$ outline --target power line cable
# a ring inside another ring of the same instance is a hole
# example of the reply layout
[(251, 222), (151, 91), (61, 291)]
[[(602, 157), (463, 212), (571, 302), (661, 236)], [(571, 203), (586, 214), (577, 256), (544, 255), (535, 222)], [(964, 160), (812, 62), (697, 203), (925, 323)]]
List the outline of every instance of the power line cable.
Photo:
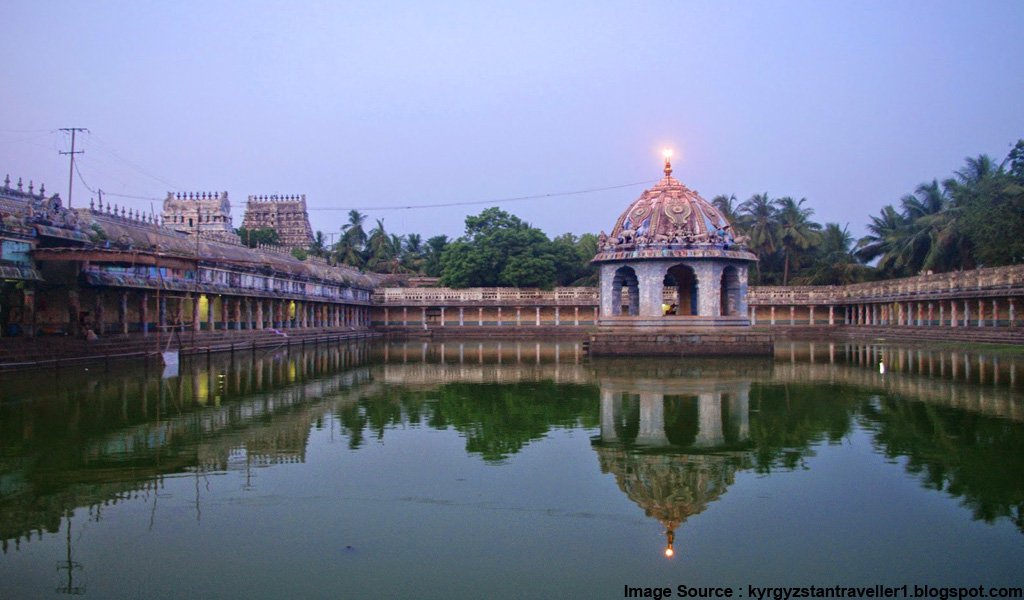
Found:
[(376, 211), (389, 210), (409, 210), (487, 204), (496, 204), (521, 201), (580, 195), (625, 188), (657, 182), (657, 179), (648, 180), (598, 188), (594, 188), (565, 192), (560, 192), (514, 197), (486, 200), (481, 200), (415, 205), (371, 206), (353, 207), (307, 207), (307, 211), (337, 211), (360, 210)]

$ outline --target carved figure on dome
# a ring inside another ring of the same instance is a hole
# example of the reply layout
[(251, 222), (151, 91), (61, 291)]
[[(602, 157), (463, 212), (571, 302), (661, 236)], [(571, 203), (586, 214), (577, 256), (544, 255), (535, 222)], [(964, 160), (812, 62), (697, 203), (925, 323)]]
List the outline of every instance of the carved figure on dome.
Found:
[(65, 214), (64, 221), (66, 226), (71, 229), (75, 230), (79, 230), (79, 219), (77, 214), (74, 210), (70, 210)]
[(625, 228), (620, 231), (618, 238), (618, 244), (624, 244), (631, 243), (635, 240), (636, 232), (633, 228)]
[(598, 237), (598, 247), (603, 248), (607, 245), (608, 237), (606, 233), (602, 230), (601, 230)]
[(666, 203), (664, 209), (665, 216), (674, 224), (687, 223), (692, 213), (692, 208), (688, 202), (682, 201), (674, 201), (676, 202)]

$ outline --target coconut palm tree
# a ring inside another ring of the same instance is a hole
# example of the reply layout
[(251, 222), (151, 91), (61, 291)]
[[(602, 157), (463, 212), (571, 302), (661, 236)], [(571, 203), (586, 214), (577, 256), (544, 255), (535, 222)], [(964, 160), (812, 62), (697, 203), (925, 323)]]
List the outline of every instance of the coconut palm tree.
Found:
[(739, 205), (741, 229), (750, 238), (748, 245), (759, 258), (756, 268), (757, 280), (762, 281), (762, 268), (761, 263), (768, 260), (777, 250), (777, 206), (767, 193), (754, 195)]
[(328, 252), (326, 239), (324, 233), (320, 230), (316, 231), (313, 239), (308, 248), (308, 254), (313, 256), (324, 257)]
[(376, 272), (388, 272), (391, 268), (391, 262), (395, 255), (394, 247), (392, 239), (384, 229), (383, 219), (377, 219), (376, 225), (369, 233), (367, 241), (367, 259), (366, 264), (369, 269)]
[(713, 198), (711, 203), (733, 227), (739, 226), (740, 218), (739, 208), (736, 202), (736, 198), (734, 194), (727, 195), (718, 195)]
[(793, 278), (793, 282), (805, 285), (841, 285), (864, 280), (870, 270), (851, 252), (855, 241), (845, 225), (842, 229), (837, 223), (827, 223), (819, 238), (819, 242), (815, 249), (815, 259), (807, 272)]
[(878, 258), (877, 269), (886, 277), (899, 277), (907, 274), (906, 255), (903, 251), (905, 246), (909, 224), (906, 218), (891, 205), (886, 205), (879, 216), (872, 216), (867, 228), (870, 233), (859, 240), (855, 252), (857, 257), (867, 262)]
[(421, 235), (416, 233), (410, 233), (405, 236), (404, 243), (401, 254), (401, 259), (403, 267), (410, 272), (421, 273), (424, 265), (424, 249)]
[(349, 222), (341, 228), (341, 238), (335, 246), (334, 251), (338, 262), (357, 267), (363, 267), (366, 262), (364, 254), (364, 249), (367, 242), (367, 237), (363, 225), (367, 216), (354, 209), (349, 211)]
[(776, 201), (778, 208), (778, 241), (784, 255), (784, 262), (783, 285), (788, 285), (791, 266), (798, 269), (801, 251), (807, 250), (816, 244), (820, 235), (821, 225), (809, 219), (814, 212), (812, 208), (804, 207), (805, 198), (796, 201), (790, 197), (784, 197)]

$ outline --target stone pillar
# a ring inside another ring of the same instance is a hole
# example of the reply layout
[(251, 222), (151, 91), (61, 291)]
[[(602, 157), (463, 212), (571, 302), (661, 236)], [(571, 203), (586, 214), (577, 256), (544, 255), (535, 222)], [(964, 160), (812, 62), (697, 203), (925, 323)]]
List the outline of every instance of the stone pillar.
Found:
[(927, 311), (927, 323), (928, 327), (933, 327), (934, 311), (934, 306), (932, 302), (929, 302), (927, 306), (928, 306)]
[(499, 327), (502, 326), (503, 322), (502, 315), (502, 309), (499, 305), (497, 308), (497, 324)]
[(1008, 312), (1009, 322), (1009, 326), (1013, 327), (1016, 325), (1015, 302), (1014, 298), (1008, 298), (1008, 306), (1009, 314)]
[(233, 313), (234, 329), (239, 330), (241, 329), (242, 311), (242, 302), (241, 298), (236, 298), (233, 303)]
[(985, 309), (983, 300), (979, 299), (978, 302), (977, 327), (984, 327), (985, 323), (984, 322), (984, 309)]
[(478, 311), (478, 326), (482, 326), (483, 324), (483, 308), (479, 306)]
[(757, 320), (756, 316), (757, 314), (757, 306), (750, 306), (749, 310), (750, 316), (750, 320), (752, 325), (757, 325)]
[(796, 325), (795, 324), (795, 306), (791, 305), (789, 313), (790, 313), (790, 326)]
[(540, 327), (541, 323), (541, 309), (540, 307), (536, 307), (536, 326)]
[(640, 445), (658, 447), (663, 447), (669, 445), (664, 426), (664, 395), (656, 392), (640, 392), (639, 428), (636, 443)]
[(556, 327), (560, 325), (560, 309), (557, 305), (554, 310), (555, 310), (555, 325)]
[(426, 307), (421, 307), (421, 324), (424, 329), (427, 328), (427, 320)]
[[(245, 323), (242, 329), (253, 329), (253, 314), (252, 299), (247, 297), (244, 301), (245, 305)], [(262, 302), (261, 299), (256, 302)]]
[(207, 311), (208, 329), (211, 331), (216, 330), (215, 321), (214, 298), (211, 296), (207, 296)]
[(815, 309), (814, 305), (810, 305), (809, 308), (809, 312), (808, 325), (812, 325), (811, 326), (815, 325), (815, 320), (814, 315)]
[(443, 327), (445, 326), (445, 307), (441, 307), (440, 310), (440, 326)]
[(94, 331), (97, 335), (104, 335), (105, 331), (104, 322), (104, 314), (103, 295), (102, 290), (97, 289), (94, 304), (94, 324), (95, 328)]
[[(389, 308), (385, 307), (384, 310), (384, 325), (389, 327), (390, 323), (390, 319)], [(461, 324), (462, 314), (462, 310), (460, 307), (460, 326)]]
[(775, 306), (771, 306), (770, 309), (770, 325), (775, 325)]
[(166, 296), (161, 296), (158, 307), (158, 331), (162, 332), (166, 332), (167, 316), (167, 300)]
[(739, 441), (747, 441), (749, 438), (749, 387), (745, 384), (737, 393), (730, 395), (729, 406), (730, 420), (736, 428)]
[(951, 300), (950, 303), (951, 311), (950, 326), (954, 328), (958, 326), (958, 322), (957, 307), (955, 300)]
[[(697, 278), (698, 294), (698, 314), (702, 316), (712, 316), (716, 317), (722, 315), (721, 296), (721, 285), (723, 265), (717, 263), (713, 264), (707, 263), (699, 263), (693, 266), (694, 272)], [(664, 268), (658, 271), (656, 298), (656, 312), (654, 316), (662, 316), (661, 306), (662, 302), (662, 283), (665, 275)]]
[(579, 326), (579, 306), (575, 306), (574, 309), (574, 326)]
[(200, 296), (197, 294), (191, 294), (192, 306), (192, 311), (193, 331), (201, 331), (200, 302), (199, 303)]
[(699, 427), (694, 446), (699, 447), (713, 447), (721, 445), (724, 441), (722, 426), (721, 401), (719, 394), (715, 393), (701, 393), (698, 397), (698, 417)]
[(80, 303), (80, 297), (77, 289), (72, 289), (68, 291), (68, 311), (67, 315), (68, 321), (68, 330), (75, 338), (82, 334), (79, 323)]
[(967, 300), (963, 300), (963, 326), (968, 328), (969, 324), (970, 315), (969, 310), (969, 304)]
[[(119, 329), (122, 334), (128, 334), (128, 291), (122, 291), (119, 295), (118, 317)], [(26, 314), (28, 311), (28, 305), (26, 302)]]
[(459, 306), (459, 326), (461, 327), (465, 325), (464, 316), (464, 307)]
[(408, 326), (408, 307), (403, 307), (403, 320), (402, 325), (404, 326)]
[(606, 389), (601, 389), (601, 416), (600, 429), (602, 442), (613, 442), (618, 441), (616, 426), (621, 416), (621, 396)]
[(265, 325), (264, 316), (264, 300), (262, 299), (257, 300), (256, 313), (256, 328), (260, 330), (264, 329)]
[(833, 324), (834, 326), (834, 305), (830, 305), (829, 310), (828, 325), (832, 326)]
[(998, 327), (999, 316), (998, 307), (998, 303), (997, 299), (993, 298), (991, 302), (992, 304), (992, 310), (991, 327)]

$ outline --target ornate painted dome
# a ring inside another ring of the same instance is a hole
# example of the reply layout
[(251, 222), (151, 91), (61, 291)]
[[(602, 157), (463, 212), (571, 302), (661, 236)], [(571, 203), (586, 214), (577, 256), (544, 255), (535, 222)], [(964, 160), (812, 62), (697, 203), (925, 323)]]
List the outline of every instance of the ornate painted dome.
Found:
[(610, 234), (601, 233), (599, 237), (599, 251), (594, 261), (616, 260), (645, 257), (724, 257), (756, 261), (755, 256), (745, 249), (746, 238), (734, 233), (731, 225), (713, 205), (671, 175), (673, 169), (667, 157), (664, 169), (665, 177), (635, 200), (617, 220)]

